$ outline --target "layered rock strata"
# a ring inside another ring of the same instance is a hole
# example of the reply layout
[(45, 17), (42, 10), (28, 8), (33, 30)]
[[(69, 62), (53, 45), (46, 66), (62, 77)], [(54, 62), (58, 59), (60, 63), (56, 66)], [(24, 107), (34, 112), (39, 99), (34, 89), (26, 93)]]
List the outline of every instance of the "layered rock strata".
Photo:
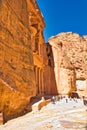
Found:
[(29, 26), (29, 7), (27, 1), (28, 0), (19, 0), (15, 2), (15, 0), (0, 0), (0, 111), (3, 111), (4, 122), (8, 121), (7, 120), (17, 116), (23, 112), (30, 100), (30, 98), (36, 95), (36, 89), (35, 82), (34, 67), (33, 56), (31, 48), (31, 38)]
[(85, 38), (81, 37), (77, 34), (75, 33), (73, 34), (70, 32), (66, 33), (60, 33), (60, 34), (50, 38), (49, 41), (49, 43), (52, 47), (54, 57), (54, 61), (55, 67), (54, 67), (56, 79), (58, 91), (61, 94), (67, 94), (72, 92), (73, 91), (82, 89), (81, 90), (79, 94), (82, 95), (80, 96), (85, 95), (85, 91), (87, 86), (86, 82), (87, 78), (86, 73), (86, 62), (85, 58), (87, 54), (86, 50), (87, 46), (87, 42), (86, 42)]

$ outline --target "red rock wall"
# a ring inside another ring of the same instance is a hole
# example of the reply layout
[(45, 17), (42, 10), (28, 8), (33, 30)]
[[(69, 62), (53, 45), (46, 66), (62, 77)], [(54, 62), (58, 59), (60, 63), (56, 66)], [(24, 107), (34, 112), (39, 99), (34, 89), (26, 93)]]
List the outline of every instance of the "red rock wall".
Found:
[(44, 65), (44, 94), (49, 95), (57, 95), (58, 93), (56, 83), (54, 70), (54, 66), (53, 55), (51, 46), (49, 44), (45, 44), (44, 47), (43, 55), (44, 63), (45, 67)]
[(3, 111), (4, 113), (4, 120), (6, 121), (9, 119), (15, 117), (13, 116), (18, 116), (19, 113), (23, 112), (24, 109), (29, 102), (30, 98), (36, 95), (35, 77), (33, 67), (34, 66), (33, 61), (33, 57), (31, 47), (31, 41), (29, 27), (29, 22), (27, 9), (28, 7), (26, 1), (22, 0), (14, 1), (16, 0), (4, 0), (2, 1), (0, 0), (0, 111)]

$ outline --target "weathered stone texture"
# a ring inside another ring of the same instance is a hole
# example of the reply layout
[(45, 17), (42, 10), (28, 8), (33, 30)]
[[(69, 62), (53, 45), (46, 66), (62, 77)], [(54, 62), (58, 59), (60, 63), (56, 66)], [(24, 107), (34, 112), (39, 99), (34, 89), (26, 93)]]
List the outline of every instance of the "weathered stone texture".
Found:
[[(49, 44), (44, 44), (43, 30), (45, 26), (44, 20), (39, 8), (35, 0), (17, 0), (19, 1), (11, 0), (0, 0), (0, 113), (3, 113), (0, 118), (2, 124), (3, 120), (5, 122), (12, 118), (16, 117), (22, 114), (26, 111), (26, 106), (29, 104), (31, 97), (38, 96), (47, 95), (68, 94), (77, 89), (83, 91), (84, 96), (84, 91), (87, 86), (87, 49), (87, 36), (80, 38), (78, 34), (66, 33), (62, 33), (56, 36), (49, 39)], [(81, 82), (82, 86), (79, 86)]]
[(27, 8), (28, 8), (26, 0), (17, 0), (19, 1), (11, 0), (4, 0), (2, 1), (0, 0), (0, 111), (3, 111), (4, 115), (4, 119), (5, 121), (9, 119), (9, 118), (13, 118), (14, 116), (18, 116), (18, 114), (22, 112), (26, 106), (28, 104), (31, 97), (36, 95), (36, 90), (35, 81), (34, 70), (33, 64), (34, 66), (33, 60), (33, 56), (31, 48), (31, 42), (29, 26), (29, 21)]
[(58, 94), (56, 82), (55, 78), (54, 67), (54, 63), (52, 50), (51, 46), (47, 43), (48, 44), (45, 44), (43, 49), (43, 53), (44, 59), (43, 57), (44, 61), (44, 93), (47, 95), (57, 95)]
[(42, 16), (38, 6), (36, 2), (34, 1), (36, 0), (33, 0), (32, 3), (34, 3), (32, 7), (31, 1), (30, 3), (28, 0), (28, 4), (31, 9), (30, 11), (29, 9), (29, 20), (30, 24), (29, 25), (31, 33), (31, 44), (33, 53), (34, 63), (35, 80), (36, 82), (36, 95), (38, 96), (42, 96), (44, 93), (44, 86), (43, 77), (44, 79), (43, 75), (44, 71), (43, 54), (43, 47), (45, 42), (44, 39), (43, 34), (43, 30), (45, 26), (44, 20)]
[(66, 33), (60, 33), (60, 34), (50, 38), (49, 41), (49, 42), (53, 49), (54, 58), (55, 68), (54, 67), (55, 72), (57, 85), (59, 93), (63, 93), (63, 91), (67, 91), (65, 92), (68, 93), (77, 89), (77, 91), (80, 83), (81, 80), (83, 88), (85, 87), (86, 89), (86, 83), (84, 87), (83, 85), (84, 85), (83, 81), (86, 81), (87, 77), (86, 79), (86, 63), (85, 59), (86, 51), (86, 43), (83, 37), (82, 39), (78, 34), (73, 34), (70, 32)]

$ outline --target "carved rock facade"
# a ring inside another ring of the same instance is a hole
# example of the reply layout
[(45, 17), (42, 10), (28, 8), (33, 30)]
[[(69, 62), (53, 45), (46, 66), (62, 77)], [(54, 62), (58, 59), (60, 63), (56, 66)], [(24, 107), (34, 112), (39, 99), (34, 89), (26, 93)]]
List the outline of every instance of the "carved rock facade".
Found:
[[(10, 119), (18, 116), (22, 114), (26, 111), (27, 105), (29, 104), (31, 97), (46, 95), (68, 94), (75, 90), (79, 90), (82, 88), (79, 86), (80, 82), (84, 85), (84, 89), (85, 91), (85, 85), (87, 81), (87, 61), (87, 47), (87, 37), (80, 38), (77, 34), (67, 33), (63, 33), (49, 39), (49, 44), (44, 44), (43, 30), (45, 26), (44, 20), (42, 15), (35, 0), (19, 0), (15, 2), (15, 0), (0, 0), (0, 110), (3, 114), (0, 115), (1, 122), (5, 122)], [(82, 89), (83, 91), (83, 86)]]
[(87, 46), (86, 35), (85, 37), (81, 37), (77, 34), (73, 34), (70, 32), (66, 33), (60, 33), (60, 34), (50, 38), (49, 40), (49, 44), (52, 46), (54, 61), (54, 68), (56, 80), (58, 91), (59, 94), (68, 94), (72, 92), (77, 90), (80, 96), (86, 95), (87, 81), (87, 72), (86, 70), (87, 66), (85, 56), (86, 58), (87, 52)]
[[(38, 7), (37, 3), (34, 1), (33, 1), (31, 2), (28, 2), (28, 3), (31, 8), (29, 15), (29, 17), (30, 25), (29, 25), (31, 33), (31, 45), (33, 53), (34, 65), (35, 80), (36, 82), (36, 95), (40, 95), (39, 96), (44, 94), (44, 88), (43, 77), (44, 69), (43, 54), (43, 47), (45, 42), (44, 39), (43, 34), (43, 30), (45, 26), (44, 20)], [(33, 2), (33, 6), (32, 3)]]
[(45, 26), (44, 20), (42, 15), (41, 14), (41, 13), (36, 2), (35, 1), (31, 1), (35, 4), (34, 5), (33, 7), (30, 1), (29, 3), (28, 1), (29, 7), (33, 8), (30, 10), (29, 17), (30, 24), (29, 25), (31, 33), (31, 45), (33, 53), (34, 63), (35, 80), (36, 82), (36, 95), (39, 96), (46, 95), (50, 95), (57, 94), (56, 84), (55, 80), (53, 61), (52, 51), (50, 45), (46, 44), (45, 43), (43, 35), (43, 30)]
[(51, 53), (52, 51), (50, 47), (50, 45), (46, 45), (44, 39), (43, 34), (43, 30), (45, 26), (44, 20), (42, 15), (36, 2), (36, 0), (19, 0), (15, 2), (15, 0), (6, 0), (2, 1), (0, 0), (0, 112), (4, 113), (3, 114), (3, 119), (1, 120), (5, 122), (24, 113), (25, 112), (30, 101), (31, 97), (40, 96), (47, 94), (51, 95), (53, 94), (57, 94), (56, 84), (55, 80), (53, 60), (53, 57)]

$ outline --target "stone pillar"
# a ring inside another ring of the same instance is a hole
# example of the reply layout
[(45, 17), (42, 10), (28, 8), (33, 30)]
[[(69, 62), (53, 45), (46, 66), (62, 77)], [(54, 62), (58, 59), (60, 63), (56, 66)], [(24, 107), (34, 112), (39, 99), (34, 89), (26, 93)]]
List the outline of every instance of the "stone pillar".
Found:
[(43, 77), (42, 68), (40, 71), (40, 79), (41, 77), (40, 82), (40, 89), (42, 95), (44, 91), (43, 90)]
[(34, 69), (35, 75), (36, 87), (36, 95), (38, 92), (38, 69), (36, 65)]
[(36, 87), (36, 92), (37, 94), (41, 94), (44, 93), (43, 79), (43, 72), (42, 68), (40, 68), (36, 66), (34, 68), (35, 75)]
[(39, 90), (39, 69), (36, 65), (35, 67), (35, 74), (36, 86), (36, 93), (38, 96)]
[(42, 95), (43, 95), (45, 90), (44, 89), (43, 77), (43, 69), (42, 72)]
[(36, 66), (34, 66), (34, 70), (35, 76), (35, 82), (36, 80)]
[(39, 68), (39, 77), (38, 81), (39, 79), (39, 83), (38, 90), (39, 88), (39, 93), (41, 96), (44, 92), (43, 83), (43, 75), (42, 70), (43, 69)]
[(39, 94), (39, 68), (37, 66), (37, 94)]
[(41, 76), (40, 67), (39, 70), (39, 94), (41, 94)]
[(40, 79), (39, 83), (40, 93), (41, 94), (42, 87), (41, 80), (42, 80), (41, 73), (41, 67), (39, 70), (40, 74), (39, 72)]

